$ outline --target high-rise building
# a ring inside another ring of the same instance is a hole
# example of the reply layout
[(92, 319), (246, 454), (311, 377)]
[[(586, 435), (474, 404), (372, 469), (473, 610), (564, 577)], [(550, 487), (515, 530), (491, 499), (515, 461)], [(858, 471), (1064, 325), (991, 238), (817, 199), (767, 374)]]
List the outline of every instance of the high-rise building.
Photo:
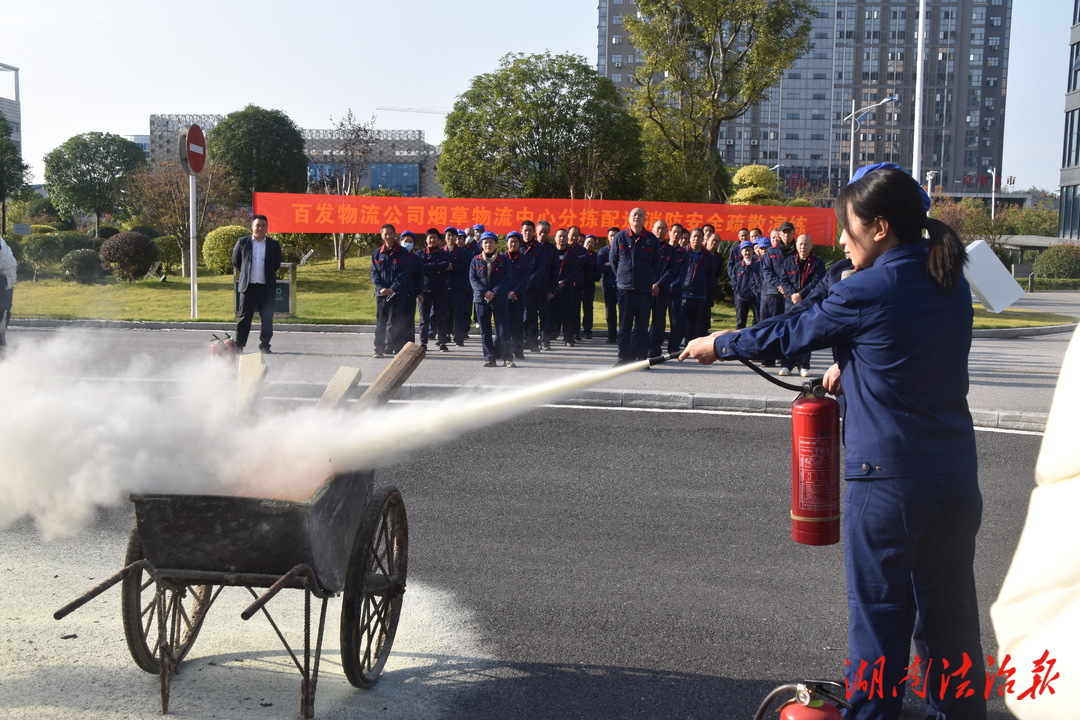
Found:
[[(919, 0), (817, 0), (811, 33), (812, 49), (785, 72), (766, 99), (723, 129), (721, 155), (729, 168), (755, 163), (776, 167), (789, 186), (828, 187), (832, 194), (848, 180), (853, 145), (855, 167), (876, 162), (894, 162), (908, 169), (913, 167)], [(947, 193), (988, 192), (995, 177), (1000, 181), (1012, 0), (927, 0), (922, 117), (921, 177)], [(635, 0), (599, 0), (598, 71), (624, 90), (634, 87), (633, 74), (641, 62), (622, 23), (624, 15), (636, 13)], [(878, 103), (883, 104), (861, 115), (853, 139), (848, 114)]]
[[(435, 167), (438, 155), (437, 148), (425, 142), (423, 130), (376, 130), (366, 173), (360, 183), (374, 189), (385, 188), (396, 190), (408, 197), (439, 197), (443, 194), (436, 178)], [(152, 164), (177, 161), (179, 150), (178, 140), (180, 128), (195, 123), (206, 133), (225, 118), (221, 115), (162, 115), (150, 116), (149, 159)], [(342, 138), (337, 130), (330, 129), (302, 130), (308, 162), (309, 175), (313, 180), (330, 159), (340, 152)]]
[(12, 139), (21, 152), (21, 109), (19, 85), (19, 68), (0, 63), (0, 74), (11, 72), (12, 84), (0, 82), (0, 113), (13, 128)]
[(1060, 182), (1059, 236), (1063, 238), (1080, 239), (1080, 0), (1074, 0), (1065, 102), (1065, 124)]

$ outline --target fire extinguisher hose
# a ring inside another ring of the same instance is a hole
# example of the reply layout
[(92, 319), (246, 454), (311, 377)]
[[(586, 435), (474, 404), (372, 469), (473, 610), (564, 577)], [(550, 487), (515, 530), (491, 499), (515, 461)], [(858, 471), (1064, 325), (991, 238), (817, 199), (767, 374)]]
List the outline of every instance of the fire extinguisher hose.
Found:
[(797, 392), (804, 393), (808, 396), (817, 397), (824, 397), (825, 393), (822, 377), (811, 378), (802, 385), (797, 385), (779, 380), (747, 359), (740, 359), (740, 362), (767, 380), (780, 387)]

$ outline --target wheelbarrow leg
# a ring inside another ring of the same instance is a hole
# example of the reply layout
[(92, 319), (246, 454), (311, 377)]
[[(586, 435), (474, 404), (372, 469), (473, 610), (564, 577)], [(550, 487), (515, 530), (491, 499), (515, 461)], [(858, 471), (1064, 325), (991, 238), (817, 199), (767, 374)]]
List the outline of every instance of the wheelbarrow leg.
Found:
[(326, 613), (329, 597), (322, 598), (313, 666), (312, 659), (310, 631), (311, 627), (311, 590), (305, 589), (305, 656), (301, 688), (301, 716), (306, 720), (314, 718), (314, 705)]
[(158, 607), (157, 611), (159, 635), (159, 675), (161, 702), (161, 714), (168, 714), (171, 677), (174, 670), (174, 663), (171, 640), (166, 631), (167, 623), (166, 615), (167, 611), (165, 600), (166, 593), (162, 591), (159, 583), (156, 600)]

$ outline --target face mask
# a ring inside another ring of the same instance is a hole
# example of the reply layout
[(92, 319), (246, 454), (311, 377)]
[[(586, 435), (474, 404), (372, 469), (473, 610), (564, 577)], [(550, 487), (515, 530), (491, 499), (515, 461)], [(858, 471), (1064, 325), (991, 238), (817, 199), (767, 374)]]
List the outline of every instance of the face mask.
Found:
[(408, 252), (412, 252), (414, 246), (412, 242), (404, 242), (400, 245)]

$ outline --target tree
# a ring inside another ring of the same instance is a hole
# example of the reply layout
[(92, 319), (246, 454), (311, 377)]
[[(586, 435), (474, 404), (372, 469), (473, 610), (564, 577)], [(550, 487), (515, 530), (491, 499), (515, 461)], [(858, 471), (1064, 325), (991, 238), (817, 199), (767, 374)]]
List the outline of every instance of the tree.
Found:
[(11, 137), (13, 129), (4, 116), (0, 114), (0, 235), (5, 234), (7, 230), (7, 200), (15, 195), (26, 186), (29, 170), (29, 166), (22, 161), (21, 155), (18, 147)]
[(95, 218), (95, 231), (99, 231), (102, 214), (117, 212), (123, 207), (124, 193), (128, 177), (144, 164), (144, 152), (140, 146), (119, 136), (108, 133), (91, 132), (70, 138), (62, 145), (46, 155), (44, 161), (44, 172), (46, 188), (59, 211), (70, 216), (79, 211), (93, 214)]
[[(355, 195), (359, 189), (361, 180), (366, 170), (375, 141), (374, 117), (367, 123), (357, 123), (350, 107), (345, 116), (334, 122), (333, 136), (340, 142), (333, 155), (324, 158), (312, 168), (310, 187), (313, 192), (331, 195)], [(350, 233), (331, 233), (338, 270), (345, 270), (345, 255), (352, 242)]]
[(737, 190), (729, 200), (732, 204), (757, 205), (782, 205), (787, 203), (779, 191), (779, 178), (775, 173), (764, 165), (755, 164), (742, 167), (733, 175), (733, 183)]
[[(167, 235), (175, 238), (180, 250), (182, 276), (190, 276), (190, 199), (189, 176), (178, 163), (166, 162), (153, 167), (146, 166), (132, 177), (126, 199), (128, 213), (153, 225)], [(210, 156), (196, 183), (196, 236), (203, 237), (208, 226), (232, 217), (231, 209), (239, 200), (234, 193), (230, 168)]]
[(614, 83), (600, 76), (580, 55), (505, 54), (496, 71), (475, 77), (448, 117), (438, 170), (438, 180), (449, 197), (582, 197), (635, 198), (642, 192), (640, 126), (628, 112)]
[(253, 105), (249, 105), (242, 110), (229, 114), (207, 133), (207, 156), (233, 169), (234, 186), (237, 192), (247, 195), (254, 192), (302, 193), (306, 191), (308, 180), (308, 163), (301, 131), (286, 114), (278, 110), (269, 110)]
[(634, 108), (645, 124), (654, 127), (668, 150), (689, 158), (698, 157), (708, 161), (699, 181), (706, 185), (699, 190), (712, 202), (725, 197), (723, 166), (719, 151), (721, 125), (739, 117), (764, 98), (781, 77), (782, 72), (810, 49), (811, 22), (817, 11), (813, 0), (639, 0), (636, 13), (622, 16), (640, 63), (635, 73)]

